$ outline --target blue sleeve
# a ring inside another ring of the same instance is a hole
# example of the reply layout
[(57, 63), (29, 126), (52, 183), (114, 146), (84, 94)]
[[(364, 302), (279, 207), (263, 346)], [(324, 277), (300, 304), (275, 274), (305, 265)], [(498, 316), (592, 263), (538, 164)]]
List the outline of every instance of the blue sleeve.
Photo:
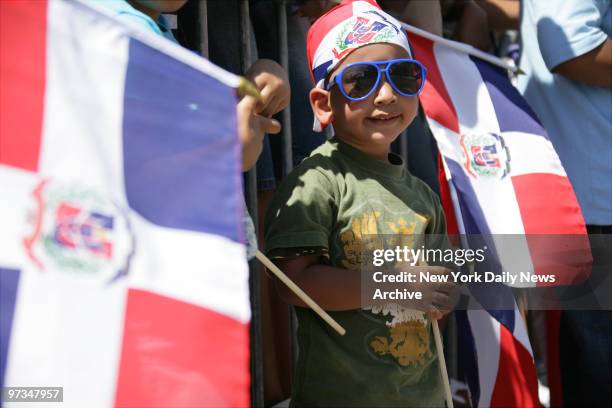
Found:
[(157, 34), (162, 35), (162, 33), (155, 21), (143, 13), (135, 9), (125, 0), (88, 0), (98, 6), (103, 6), (119, 19), (129, 24), (139, 26), (139, 27)]
[(116, 15), (119, 19), (128, 23), (129, 24), (135, 24), (144, 29), (153, 32), (157, 34), (162, 35), (160, 28), (153, 21), (153, 20), (145, 16), (140, 16), (130, 13), (121, 12)]
[(610, 5), (608, 1), (596, 0), (532, 0), (531, 4), (537, 24), (537, 40), (546, 66), (550, 70), (562, 63), (589, 52), (607, 40), (608, 36), (601, 28), (604, 15)]

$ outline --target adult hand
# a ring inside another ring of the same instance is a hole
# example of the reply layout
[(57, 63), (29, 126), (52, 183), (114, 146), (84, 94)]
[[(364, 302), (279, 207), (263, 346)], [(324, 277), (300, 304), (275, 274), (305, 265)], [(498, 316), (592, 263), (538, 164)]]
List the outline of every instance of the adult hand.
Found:
[(255, 112), (260, 115), (268, 118), (284, 109), (289, 104), (290, 98), (290, 90), (288, 77), (286, 72), (279, 64), (272, 60), (266, 59), (260, 59), (253, 64), (246, 73), (245, 76), (254, 83), (261, 95), (261, 100), (256, 107)]
[(254, 166), (262, 150), (264, 134), (275, 134), (280, 132), (281, 126), (279, 122), (256, 113), (257, 109), (258, 101), (254, 96), (245, 96), (237, 105), (238, 134), (242, 147), (242, 154), (243, 162), (242, 170), (247, 171)]

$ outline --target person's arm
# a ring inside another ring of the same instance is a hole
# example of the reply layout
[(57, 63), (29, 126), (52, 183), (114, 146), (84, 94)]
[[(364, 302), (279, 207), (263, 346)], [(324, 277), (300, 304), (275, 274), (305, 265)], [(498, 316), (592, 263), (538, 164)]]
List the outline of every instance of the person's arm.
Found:
[[(301, 256), (287, 259), (275, 259), (274, 263), (317, 303), (325, 310), (332, 311), (340, 311), (360, 309), (365, 306), (361, 302), (361, 272), (321, 264), (322, 258), (318, 256)], [(419, 282), (409, 285), (410, 289), (422, 292), (422, 300), (415, 300), (412, 305), (415, 309), (427, 312), (432, 319), (440, 319), (454, 308), (459, 296), (459, 285), (450, 282), (430, 283)], [(276, 288), (281, 298), (286, 302), (295, 306), (306, 307), (307, 305), (282, 283), (276, 280)], [(447, 275), (451, 272), (444, 267), (436, 266), (416, 266), (398, 265), (398, 271), (427, 271), (433, 275)]]
[[(360, 273), (346, 269), (338, 268), (322, 264), (322, 257), (316, 256), (301, 256), (296, 258), (282, 259), (275, 259), (274, 263), (302, 289), (318, 303), (323, 309), (331, 311), (352, 310), (361, 308), (360, 291)], [(281, 298), (287, 303), (302, 307), (308, 307), (299, 298), (280, 281), (276, 280), (276, 288)]]
[(410, 1), (384, 0), (377, 1), (383, 9), (393, 15), (401, 21), (442, 37), (442, 18), (440, 5), (439, 1), (430, 1), (414, 0)]
[(490, 29), (487, 14), (483, 8), (473, 0), (470, 0), (465, 2), (461, 16), (456, 25), (453, 35), (453, 39), (465, 43), (469, 44), (483, 51), (487, 51), (491, 48), (491, 44), (489, 32)]
[(552, 73), (564, 76), (569, 79), (590, 85), (612, 87), (612, 45), (607, 33), (603, 30), (602, 26), (606, 11), (596, 0), (549, 0), (544, 2), (528, 0), (523, 7), (529, 7), (537, 24), (537, 39), (542, 57), (547, 67)]
[(519, 0), (477, 0), (477, 4), (487, 13), (488, 25), (490, 29), (496, 31), (515, 30), (519, 30), (520, 8), (520, 4)]
[(591, 85), (608, 87), (612, 87), (612, 40), (608, 39), (599, 46), (592, 50), (586, 53), (562, 63), (554, 67), (551, 72), (558, 74), (573, 80)]
[(242, 171), (249, 171), (255, 164), (262, 150), (263, 144), (263, 139), (265, 134), (276, 134), (280, 132), (281, 126), (279, 122), (274, 119), (257, 114), (258, 100), (252, 96), (245, 96), (237, 105), (237, 125), (239, 138), (242, 149)]

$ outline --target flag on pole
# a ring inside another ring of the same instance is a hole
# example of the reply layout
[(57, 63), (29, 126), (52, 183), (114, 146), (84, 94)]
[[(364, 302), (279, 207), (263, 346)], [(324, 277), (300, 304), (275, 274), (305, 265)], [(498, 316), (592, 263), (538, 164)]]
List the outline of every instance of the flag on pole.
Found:
[[(494, 256), (486, 261), (495, 263), (499, 271), (533, 271), (538, 277), (537, 282), (524, 282), (517, 280), (516, 286), (551, 286), (574, 283), (586, 278), (591, 261), (589, 244), (583, 217), (573, 189), (549, 138), (533, 112), (509, 81), (505, 72), (484, 61), (442, 44), (410, 34), (416, 55), (428, 69), (428, 78), (420, 98), (430, 127), (438, 145), (450, 192), (456, 192), (457, 221), (460, 234), (480, 234)], [(544, 276), (553, 272), (556, 278), (554, 282), (546, 281)]]
[(248, 268), (243, 244), (240, 154), (236, 128), (235, 91), (239, 79), (166, 40), (115, 21), (101, 10), (80, 1), (0, 1), (0, 195), (0, 386), (62, 386), (65, 406), (249, 406), (249, 319)]
[[(566, 234), (577, 238), (570, 239), (575, 263), (569, 266), (555, 265), (558, 279), (555, 284), (570, 283), (584, 278), (591, 257), (583, 217), (569, 180), (545, 131), (528, 105), (512, 86), (504, 72), (483, 61), (452, 48), (414, 34), (409, 34), (416, 58), (422, 61), (428, 70), (428, 80), (420, 97), (429, 125), (438, 145), (441, 157), (441, 189), (443, 205), (453, 232), (463, 234), (482, 234), (495, 256), (499, 270), (530, 270), (542, 275), (551, 270), (546, 245), (556, 241), (547, 237), (539, 238), (534, 234)], [(459, 340), (473, 406), (539, 406), (536, 374), (532, 351), (525, 326), (508, 286), (498, 285), (494, 293), (476, 293), (472, 290), (471, 309), (456, 312)], [(482, 295), (508, 299), (513, 307), (505, 310), (495, 310), (477, 307)], [(518, 257), (516, 246), (505, 252), (502, 234), (518, 234), (522, 239)], [(528, 286), (546, 286), (550, 283), (540, 282)]]

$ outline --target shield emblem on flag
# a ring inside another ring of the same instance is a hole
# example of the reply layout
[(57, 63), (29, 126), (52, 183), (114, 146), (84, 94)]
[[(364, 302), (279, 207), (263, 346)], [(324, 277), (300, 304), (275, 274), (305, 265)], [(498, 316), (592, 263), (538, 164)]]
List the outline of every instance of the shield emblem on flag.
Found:
[(502, 179), (508, 175), (510, 171), (510, 155), (502, 136), (494, 133), (487, 133), (483, 134), (479, 134), (461, 135), (460, 142), (463, 150), (464, 160), (464, 166), (467, 172), (473, 177), (478, 178), (478, 177), (489, 178)]

